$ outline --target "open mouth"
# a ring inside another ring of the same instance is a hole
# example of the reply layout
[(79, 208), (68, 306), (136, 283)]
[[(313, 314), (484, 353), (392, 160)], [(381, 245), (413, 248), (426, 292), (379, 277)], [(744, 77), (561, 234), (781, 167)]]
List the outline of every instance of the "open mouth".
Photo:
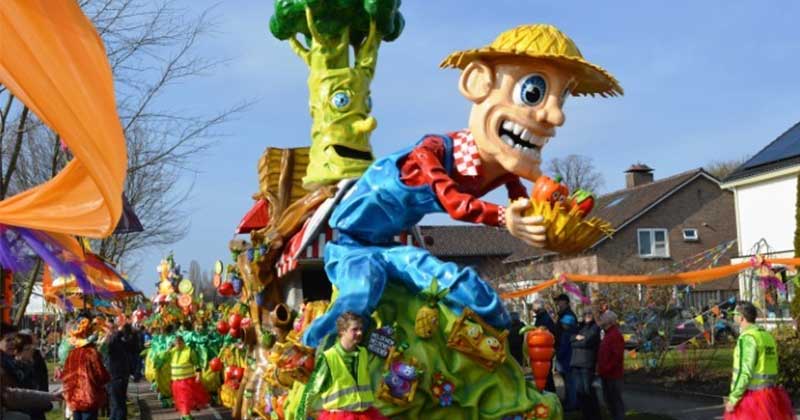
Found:
[(512, 148), (517, 149), (521, 152), (537, 159), (541, 158), (540, 152), (542, 147), (547, 143), (548, 139), (544, 137), (537, 136), (532, 133), (526, 128), (510, 120), (504, 120), (498, 130), (498, 134), (501, 139)]
[(345, 146), (339, 145), (334, 145), (333, 147), (336, 154), (341, 157), (346, 158), (358, 160), (373, 161), (373, 156), (371, 152), (366, 152), (350, 148)]

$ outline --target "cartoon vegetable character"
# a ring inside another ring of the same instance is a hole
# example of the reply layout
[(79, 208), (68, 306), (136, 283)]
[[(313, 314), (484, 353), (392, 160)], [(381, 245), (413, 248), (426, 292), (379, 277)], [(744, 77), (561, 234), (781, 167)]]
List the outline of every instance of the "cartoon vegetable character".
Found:
[[(403, 30), (404, 20), (399, 10), (400, 0), (347, 0), (332, 2), (305, 0), (284, 0), (275, 2), (275, 12), (270, 21), (270, 30), (277, 39), (289, 41), (292, 49), (308, 65), (310, 73), (308, 80), (312, 121), (310, 159), (303, 183), (307, 189), (332, 183), (345, 178), (360, 176), (373, 160), (369, 137), (377, 124), (371, 113), (370, 84), (375, 72), (378, 51), (381, 40), (388, 42), (396, 39)], [(298, 34), (305, 38), (305, 44), (297, 39)], [(355, 54), (354, 60), (350, 58), (350, 46)]]
[(578, 214), (582, 217), (584, 217), (590, 213), (594, 206), (595, 202), (594, 195), (590, 192), (582, 189), (578, 189), (571, 195), (569, 200), (571, 203), (573, 208), (577, 208)]
[(528, 356), (531, 369), (538, 389), (543, 390), (546, 384), (551, 365), (551, 362), (554, 352), (555, 337), (545, 328), (541, 327), (532, 327), (528, 326), (521, 329), (519, 334), (526, 334), (526, 352)]
[(438, 285), (438, 281), (435, 277), (431, 282), (429, 288), (421, 293), (421, 297), (426, 300), (426, 304), (419, 308), (416, 315), (415, 322), (415, 333), (422, 338), (430, 338), (439, 325), (438, 301), (449, 293), (449, 288), (439, 289)]
[(549, 202), (552, 206), (558, 203), (562, 203), (569, 197), (569, 191), (565, 184), (561, 184), (562, 177), (556, 176), (554, 180), (546, 176), (542, 175), (535, 182), (532, 191), (532, 201)]

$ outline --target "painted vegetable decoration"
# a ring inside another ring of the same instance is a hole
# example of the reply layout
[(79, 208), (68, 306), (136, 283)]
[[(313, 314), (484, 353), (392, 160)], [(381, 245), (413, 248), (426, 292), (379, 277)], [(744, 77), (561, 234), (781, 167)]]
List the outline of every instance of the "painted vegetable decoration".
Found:
[(289, 41), (291, 48), (309, 67), (309, 104), (312, 120), (310, 158), (303, 184), (308, 189), (336, 182), (341, 179), (360, 176), (373, 160), (369, 138), (377, 123), (371, 114), (370, 84), (374, 75), (380, 43), (395, 40), (403, 31), (404, 19), (399, 10), (400, 1), (365, 0), (353, 1), (284, 0), (275, 2), (275, 12), (270, 21), (270, 30), (277, 39)]
[(570, 197), (570, 202), (572, 203), (572, 207), (577, 209), (578, 216), (584, 217), (590, 213), (594, 206), (595, 202), (594, 196), (591, 192), (581, 189), (577, 189)]
[(555, 337), (545, 328), (541, 327), (529, 327), (521, 328), (520, 334), (526, 334), (526, 351), (537, 388), (541, 391), (545, 388), (548, 376), (551, 366), (551, 362), (554, 352)]
[(532, 192), (532, 199), (535, 201), (550, 203), (551, 207), (558, 203), (563, 203), (569, 195), (569, 191), (565, 184), (561, 184), (562, 177), (556, 176), (554, 180), (546, 176), (542, 175), (535, 181)]
[(419, 308), (416, 315), (415, 322), (415, 331), (416, 335), (422, 338), (430, 338), (435, 330), (437, 329), (439, 324), (438, 301), (449, 293), (449, 288), (439, 289), (437, 279), (433, 278), (429, 288), (421, 293), (421, 297), (426, 300), (426, 304)]

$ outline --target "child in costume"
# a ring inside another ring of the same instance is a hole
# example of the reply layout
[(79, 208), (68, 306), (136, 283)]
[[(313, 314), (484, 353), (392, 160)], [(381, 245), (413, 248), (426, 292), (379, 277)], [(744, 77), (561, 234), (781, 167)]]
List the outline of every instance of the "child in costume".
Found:
[(181, 415), (183, 419), (191, 419), (191, 411), (208, 405), (209, 401), (209, 396), (200, 381), (201, 367), (194, 351), (186, 345), (181, 335), (176, 335), (174, 339), (174, 343), (172, 348), (169, 352), (171, 371), (171, 387), (173, 400), (176, 408)]
[(454, 219), (508, 229), (509, 233), (531, 245), (541, 247), (545, 242), (543, 219), (538, 216), (523, 216), (530, 204), (525, 200), (517, 200), (507, 208), (478, 198), (504, 185), (511, 201), (528, 196), (519, 178), (535, 181), (540, 175), (541, 151), (565, 120), (562, 107), (568, 95), (600, 94), (604, 96), (622, 94), (622, 89), (614, 78), (603, 69), (584, 60), (573, 41), (554, 27), (547, 25), (526, 25), (504, 32), (488, 47), (452, 53), (441, 66), (462, 68), (459, 90), (473, 104), (468, 129), (441, 135), (427, 135), (414, 146), (390, 155), (373, 163), (336, 207), (329, 221), (330, 227), (339, 232), (339, 238), (325, 245), (325, 272), (338, 292), (338, 297), (326, 314), (314, 321), (303, 338), (305, 344), (314, 347), (333, 330), (336, 317), (348, 310), (367, 318), (374, 311), (382, 295), (387, 279), (400, 282), (414, 292), (428, 288), (433, 277), (450, 290), (443, 301), (457, 312), (467, 306), (493, 326), (507, 329), (511, 320), (497, 293), (472, 269), (441, 261), (424, 249), (396, 244), (393, 238), (431, 213), (446, 212)]
[(336, 324), (339, 338), (336, 344), (324, 352), (322, 357), (318, 358), (315, 369), (304, 391), (304, 395), (298, 407), (296, 419), (305, 419), (308, 408), (313, 406), (317, 398), (321, 399), (322, 410), (317, 420), (374, 420), (389, 419), (384, 416), (372, 405), (375, 400), (368, 369), (368, 353), (364, 347), (358, 346), (363, 334), (363, 319), (354, 313), (346, 312), (337, 319)]
[(97, 336), (93, 334), (91, 321), (86, 317), (80, 317), (70, 332), (72, 349), (66, 359), (63, 372), (63, 392), (67, 407), (73, 413), (72, 420), (96, 420), (98, 416), (98, 410), (105, 405), (107, 397), (105, 387), (110, 380), (110, 376), (104, 366), (101, 354), (96, 348), (95, 343)]
[(788, 393), (777, 383), (778, 369), (778, 356), (776, 343), (770, 333), (755, 324), (757, 310), (750, 302), (742, 302), (737, 306), (734, 320), (740, 325), (740, 334), (734, 351), (731, 390), (725, 405), (724, 420), (743, 420), (747, 419), (772, 420), (785, 420), (796, 419)]

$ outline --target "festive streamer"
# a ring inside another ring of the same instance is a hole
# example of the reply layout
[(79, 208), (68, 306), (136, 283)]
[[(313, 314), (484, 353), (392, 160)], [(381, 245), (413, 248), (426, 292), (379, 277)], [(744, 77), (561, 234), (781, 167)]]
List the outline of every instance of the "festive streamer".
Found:
[[(702, 270), (678, 273), (647, 275), (595, 275), (573, 274), (562, 274), (566, 279), (573, 282), (585, 282), (605, 284), (640, 284), (650, 286), (664, 286), (684, 284), (696, 284), (705, 283), (736, 274), (744, 270), (752, 268), (749, 261), (725, 266)], [(551, 279), (530, 288), (501, 294), (502, 299), (509, 299), (527, 296), (558, 284), (559, 279)], [(771, 260), (771, 264), (778, 264), (795, 266), (800, 265), (800, 258), (780, 258)]]
[(563, 289), (569, 293), (577, 297), (583, 304), (587, 305), (591, 304), (591, 300), (583, 294), (579, 287), (573, 283), (567, 281), (565, 276), (562, 275), (559, 280)]

